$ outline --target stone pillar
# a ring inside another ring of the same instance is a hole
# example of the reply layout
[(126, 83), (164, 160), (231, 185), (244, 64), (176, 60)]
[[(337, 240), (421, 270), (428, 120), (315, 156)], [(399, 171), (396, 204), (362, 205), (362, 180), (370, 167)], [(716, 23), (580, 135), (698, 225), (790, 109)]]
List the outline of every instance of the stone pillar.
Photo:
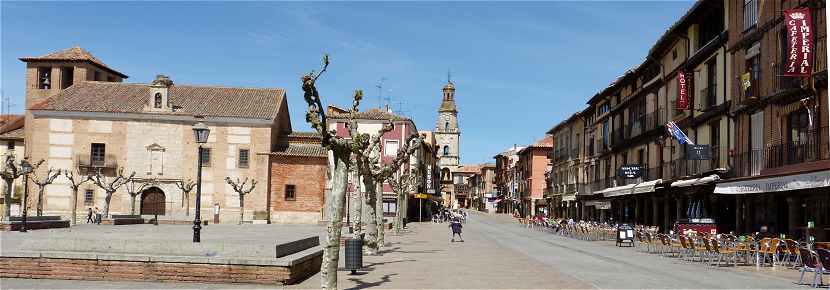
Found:
[(651, 200), (652, 206), (652, 217), (651, 221), (652, 225), (659, 226), (660, 222), (658, 212), (659, 214), (658, 201), (658, 200), (656, 196), (652, 196)]
[(735, 196), (735, 234), (742, 234), (743, 232), (743, 227), (742, 229), (743, 221), (742, 222), (743, 215), (743, 197), (739, 196)]
[(798, 216), (799, 210), (801, 203), (801, 199), (794, 197), (789, 197), (786, 199), (788, 206), (788, 238), (791, 238), (798, 233), (797, 225), (798, 227)]
[(633, 198), (634, 208), (634, 212), (632, 220), (633, 225), (634, 224), (638, 224), (639, 222), (639, 217), (641, 213), (640, 200), (639, 198), (635, 197)]
[(664, 196), (662, 199), (663, 207), (664, 205), (663, 216), (663, 225), (666, 229), (667, 234), (669, 232), (668, 231), (672, 229), (672, 227), (670, 219), (671, 215), (670, 210), (670, 200), (669, 198)]
[(684, 209), (683, 206), (684, 202), (683, 201), (684, 197), (680, 196), (678, 196), (675, 198), (676, 204), (676, 211), (675, 219), (676, 221), (681, 219), (682, 217), (682, 213)]

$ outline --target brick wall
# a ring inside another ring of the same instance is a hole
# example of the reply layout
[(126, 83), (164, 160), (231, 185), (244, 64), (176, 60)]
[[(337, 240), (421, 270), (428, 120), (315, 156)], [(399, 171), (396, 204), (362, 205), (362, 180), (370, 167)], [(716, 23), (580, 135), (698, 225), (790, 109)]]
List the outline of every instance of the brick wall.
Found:
[[(320, 213), (324, 205), (324, 199), (327, 164), (325, 157), (278, 156), (273, 155), (270, 158), (271, 166), (271, 174), (269, 191), (271, 195), (271, 201), (272, 211), (276, 213), (283, 212), (299, 212)], [(285, 200), (285, 184), (291, 184), (295, 185), (295, 200)]]
[(266, 284), (290, 284), (295, 283), (315, 273), (320, 266), (321, 257), (307, 260), (295, 265), (291, 268), (280, 266), (239, 265), (225, 264), (170, 263), (160, 262), (136, 261), (123, 261), (79, 259), (35, 258), (19, 257), (0, 257), (0, 277), (9, 278), (44, 279), (89, 280), (132, 281), (179, 282), (245, 283)]

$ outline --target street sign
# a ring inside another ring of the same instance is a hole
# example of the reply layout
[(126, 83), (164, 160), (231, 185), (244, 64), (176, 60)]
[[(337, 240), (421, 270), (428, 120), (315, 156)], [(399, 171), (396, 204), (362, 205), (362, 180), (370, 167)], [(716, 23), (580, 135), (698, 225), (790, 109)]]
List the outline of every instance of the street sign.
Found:
[(418, 193), (419, 194), (415, 194), (415, 198), (418, 199), (429, 199), (429, 195), (428, 194)]
[(637, 178), (641, 176), (641, 169), (640, 165), (625, 165), (620, 167), (619, 172), (619, 176), (625, 178)]
[(428, 188), (427, 193), (432, 194), (436, 193), (435, 192), (435, 190), (433, 189), (429, 189)]
[(700, 144), (694, 145), (690, 144), (686, 146), (687, 150), (686, 154), (687, 156), (687, 160), (711, 160), (712, 158), (711, 145), (705, 144)]

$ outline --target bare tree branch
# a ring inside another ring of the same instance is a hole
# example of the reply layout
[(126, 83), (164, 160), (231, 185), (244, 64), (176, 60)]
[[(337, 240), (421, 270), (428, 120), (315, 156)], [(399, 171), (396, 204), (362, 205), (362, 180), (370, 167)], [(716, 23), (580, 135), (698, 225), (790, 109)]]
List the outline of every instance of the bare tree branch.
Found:
[(229, 177), (224, 178), (228, 184), (232, 187), (234, 191), (238, 193), (240, 201), (240, 218), (239, 222), (240, 226), (243, 222), (244, 212), (244, 197), (248, 194), (253, 191), (257, 183), (255, 179), (251, 179), (251, 183), (249, 188), (245, 189), (246, 183), (248, 182), (248, 178), (246, 176), (240, 183), (240, 179), (238, 177), (235, 182)]

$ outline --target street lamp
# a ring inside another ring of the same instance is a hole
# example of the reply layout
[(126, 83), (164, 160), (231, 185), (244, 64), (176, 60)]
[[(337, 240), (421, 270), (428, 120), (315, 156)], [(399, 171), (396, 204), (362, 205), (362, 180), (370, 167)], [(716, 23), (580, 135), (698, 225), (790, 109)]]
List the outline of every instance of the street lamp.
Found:
[(27, 232), (27, 204), (28, 182), (28, 176), (33, 170), (32, 165), (25, 159), (20, 161), (21, 170), (23, 177), (23, 185), (24, 187), (22, 201), (22, 211), (21, 226), (19, 230), (21, 232)]
[(193, 229), (194, 231), (193, 238), (193, 242), (196, 243), (200, 242), (201, 219), (200, 218), (201, 188), (202, 166), (202, 153), (203, 149), (202, 144), (207, 142), (210, 131), (208, 127), (202, 122), (198, 122), (192, 127), (198, 148), (197, 157), (197, 181), (195, 209), (195, 216)]

